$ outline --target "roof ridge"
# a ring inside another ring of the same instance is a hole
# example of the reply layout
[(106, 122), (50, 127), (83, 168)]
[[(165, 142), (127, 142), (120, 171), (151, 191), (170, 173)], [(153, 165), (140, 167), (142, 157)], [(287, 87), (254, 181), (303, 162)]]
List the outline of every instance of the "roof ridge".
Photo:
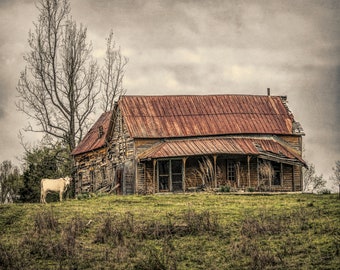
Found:
[[(258, 115), (258, 113), (252, 112), (230, 112), (226, 113), (207, 113), (189, 114), (178, 114), (160, 115), (136, 115), (138, 116), (132, 115), (124, 115), (127, 117), (136, 117), (134, 118), (143, 117), (164, 117), (183, 116), (197, 116), (216, 115)], [(289, 114), (277, 113), (261, 113), (261, 115), (287, 115)]]
[(158, 94), (152, 95), (131, 95), (125, 94), (127, 95), (122, 96), (122, 98), (131, 97), (197, 97), (216, 96), (246, 96), (265, 97), (277, 97), (281, 98), (283, 96), (281, 95), (270, 95), (270, 96), (263, 94), (264, 95), (258, 94), (182, 94), (178, 95), (172, 94), (168, 94), (162, 95), (164, 94), (156, 95)]

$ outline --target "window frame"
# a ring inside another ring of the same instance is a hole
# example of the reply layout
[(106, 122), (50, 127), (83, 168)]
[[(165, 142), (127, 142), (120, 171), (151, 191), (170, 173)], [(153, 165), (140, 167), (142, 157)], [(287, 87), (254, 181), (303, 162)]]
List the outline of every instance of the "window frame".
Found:
[(282, 175), (280, 174), (284, 173), (280, 170), (282, 170), (281, 166), (282, 167), (281, 163), (273, 161), (271, 161), (271, 164), (273, 168), (274, 174), (271, 180), (271, 185), (274, 186), (282, 186)]
[[(236, 163), (235, 160), (229, 159), (227, 159), (226, 166), (226, 177), (227, 181), (234, 182), (236, 182), (237, 179), (236, 172), (237, 174), (236, 169), (236, 165), (235, 167)], [(230, 177), (231, 175), (232, 173), (232, 178)]]
[[(174, 191), (173, 182), (173, 176), (181, 176), (181, 181), (182, 185), (181, 189), (183, 192), (183, 160), (180, 158), (171, 158), (169, 159), (158, 159), (157, 162), (157, 192), (172, 192)], [(166, 189), (160, 189), (160, 177), (168, 177), (168, 188)], [(168, 173), (160, 173), (160, 162), (164, 162), (164, 161), (168, 162)], [(180, 172), (173, 172), (172, 163), (174, 161), (180, 161), (180, 168), (181, 166)]]

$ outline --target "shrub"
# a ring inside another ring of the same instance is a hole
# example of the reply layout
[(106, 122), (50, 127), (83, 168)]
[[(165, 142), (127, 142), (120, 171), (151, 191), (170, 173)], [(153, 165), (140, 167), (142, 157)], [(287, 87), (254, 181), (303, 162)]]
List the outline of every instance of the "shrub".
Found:
[(247, 190), (249, 192), (254, 192), (255, 190), (255, 188), (253, 187), (248, 187)]
[(176, 250), (170, 238), (168, 237), (164, 237), (161, 249), (159, 249), (153, 246), (145, 246), (142, 248), (144, 256), (140, 257), (137, 261), (136, 266), (135, 264), (134, 269), (145, 270), (168, 270), (166, 269), (177, 270), (177, 265), (178, 257), (175, 252)]
[(189, 234), (198, 234), (202, 233), (211, 232), (215, 233), (220, 231), (220, 226), (217, 215), (208, 211), (203, 211), (202, 213), (198, 213), (192, 210), (188, 210), (183, 216), (183, 220), (187, 227), (187, 230)]
[(6, 246), (2, 243), (0, 241), (0, 269), (24, 269), (27, 265), (27, 261), (25, 257), (21, 254), (22, 250), (19, 247), (15, 246)]
[(77, 194), (77, 198), (78, 200), (82, 200), (87, 199), (91, 197), (89, 193), (87, 192), (83, 192), (85, 193), (81, 193)]
[(324, 188), (326, 189), (321, 189), (319, 192), (318, 190), (318, 194), (331, 194), (331, 190)]
[(230, 186), (221, 186), (219, 191), (222, 192), (230, 192)]
[(54, 231), (58, 229), (59, 223), (57, 219), (58, 218), (55, 218), (53, 211), (52, 207), (50, 211), (38, 212), (35, 217), (34, 221), (36, 233), (37, 231), (39, 235), (40, 234), (45, 231), (50, 230)]
[(124, 245), (127, 237), (131, 237), (135, 230), (134, 219), (134, 215), (129, 212), (127, 212), (122, 219), (119, 215), (112, 217), (109, 214), (104, 220), (102, 226), (96, 233), (95, 243), (105, 243), (109, 242), (116, 246), (120, 246)]

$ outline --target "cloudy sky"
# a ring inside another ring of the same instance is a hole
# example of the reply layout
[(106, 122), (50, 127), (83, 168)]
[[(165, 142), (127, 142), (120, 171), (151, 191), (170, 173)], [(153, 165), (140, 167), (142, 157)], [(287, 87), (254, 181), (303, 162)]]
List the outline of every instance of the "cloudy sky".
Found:
[[(290, 107), (305, 131), (305, 158), (316, 165), (317, 172), (327, 177), (331, 174), (335, 161), (340, 159), (340, 88), (340, 0), (294, 0), (290, 1), (218, 0), (146, 0), (142, 1), (126, 0), (71, 0), (72, 16), (78, 23), (82, 23), (88, 27), (88, 38), (92, 41), (94, 49), (93, 54), (100, 63), (105, 51), (105, 38), (113, 28), (117, 43), (121, 46), (123, 54), (129, 58), (124, 84), (130, 94), (209, 94), (213, 93), (242, 94), (266, 94), (266, 90), (269, 86), (273, 95), (287, 95)], [(17, 94), (16, 87), (20, 72), (24, 67), (23, 54), (28, 51), (27, 35), (38, 15), (33, 0), (0, 0), (0, 162), (8, 158), (14, 162), (23, 152), (17, 136), (19, 132), (28, 122), (25, 116), (16, 111), (15, 102)], [(32, 142), (38, 139), (38, 134), (25, 134), (26, 140)]]

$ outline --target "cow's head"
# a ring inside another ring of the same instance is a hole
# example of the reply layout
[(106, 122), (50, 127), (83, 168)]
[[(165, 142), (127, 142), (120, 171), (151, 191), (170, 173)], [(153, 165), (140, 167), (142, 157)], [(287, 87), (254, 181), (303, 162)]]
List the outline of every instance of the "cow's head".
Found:
[(68, 177), (64, 177), (63, 179), (65, 182), (65, 187), (69, 186), (71, 181), (71, 178), (67, 176)]

